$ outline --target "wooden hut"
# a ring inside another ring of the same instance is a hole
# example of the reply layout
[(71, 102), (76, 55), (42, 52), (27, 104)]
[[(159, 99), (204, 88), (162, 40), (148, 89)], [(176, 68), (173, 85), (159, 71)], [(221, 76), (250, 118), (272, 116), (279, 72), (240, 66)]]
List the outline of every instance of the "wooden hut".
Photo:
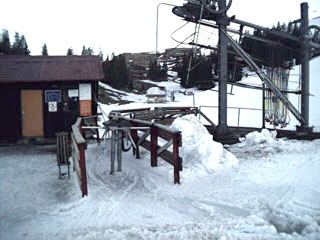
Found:
[(57, 131), (69, 131), (71, 126), (79, 116), (89, 116), (97, 114), (97, 103), (98, 81), (103, 79), (103, 75), (101, 65), (101, 59), (97, 56), (11, 56), (1, 55), (0, 60), (0, 117), (1, 121), (0, 126), (0, 141), (15, 141), (25, 138), (32, 138), (39, 139), (54, 138)]
[(160, 89), (159, 87), (152, 87), (150, 88), (149, 88), (146, 95), (148, 104), (149, 103), (166, 103), (166, 93), (165, 88)]

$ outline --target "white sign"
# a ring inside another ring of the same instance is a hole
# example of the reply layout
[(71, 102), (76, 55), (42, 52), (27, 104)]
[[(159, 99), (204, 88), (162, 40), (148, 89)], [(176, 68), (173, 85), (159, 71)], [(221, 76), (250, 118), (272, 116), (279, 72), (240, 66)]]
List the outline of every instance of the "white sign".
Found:
[(78, 89), (69, 89), (68, 92), (68, 96), (69, 98), (74, 97), (78, 97), (79, 96), (79, 92)]
[(91, 84), (79, 84), (79, 100), (91, 100)]
[(48, 102), (48, 108), (49, 112), (57, 112), (57, 102)]

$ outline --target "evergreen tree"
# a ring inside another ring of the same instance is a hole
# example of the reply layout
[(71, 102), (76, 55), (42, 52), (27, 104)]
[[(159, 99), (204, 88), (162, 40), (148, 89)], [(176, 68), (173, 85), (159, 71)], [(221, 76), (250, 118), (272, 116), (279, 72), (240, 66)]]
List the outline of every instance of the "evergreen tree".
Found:
[(162, 64), (164, 65), (162, 66), (155, 60), (150, 60), (149, 65), (148, 76), (151, 80), (156, 81), (168, 80), (167, 79), (167, 72), (168, 68), (166, 63)]
[(9, 34), (7, 30), (3, 29), (1, 34), (0, 37), (0, 54), (4, 54), (6, 55), (10, 54), (11, 51), (10, 40)]
[(81, 55), (88, 55), (86, 54), (87, 52), (85, 45), (84, 45), (82, 49), (82, 51)]
[(108, 57), (102, 64), (102, 66), (104, 77), (104, 82), (110, 85), (115, 88), (120, 89), (132, 88), (132, 82), (129, 81), (128, 71), (126, 61), (124, 56), (122, 55), (116, 56), (115, 57), (113, 53), (113, 57), (110, 61)]
[(81, 55), (93, 55), (94, 53), (93, 49), (89, 47), (87, 48), (86, 49), (85, 44), (82, 49), (82, 51)]
[(14, 41), (12, 48), (12, 54), (15, 55), (21, 55), (23, 54), (23, 50), (21, 49), (23, 49), (22, 44), (20, 40), (20, 37), (18, 32), (15, 32)]
[(23, 54), (28, 55), (30, 54), (30, 50), (28, 49), (28, 45), (26, 40), (24, 36), (25, 35), (22, 35), (20, 40), (22, 43), (23, 50)]
[(85, 55), (93, 55), (94, 53), (93, 49), (89, 47), (87, 50), (87, 54)]
[(42, 47), (42, 55), (44, 56), (48, 56), (48, 53), (47, 46), (45, 43)]
[(99, 50), (99, 54), (98, 54), (101, 60), (102, 62), (103, 60), (103, 53), (100, 47)]
[(11, 52), (14, 55), (26, 55), (30, 54), (30, 49), (29, 51), (28, 46), (25, 38), (23, 34), (20, 38), (18, 31), (17, 33), (16, 31), (14, 38), (15, 38), (15, 40), (12, 47)]
[(67, 53), (68, 56), (73, 55), (73, 49), (72, 48), (68, 48)]
[(20, 38), (20, 36), (18, 32), (15, 33), (14, 39), (15, 39), (13, 44), (11, 45), (10, 46), (10, 41), (9, 34), (7, 30), (2, 30), (2, 32), (0, 36), (0, 54), (15, 55), (26, 55), (30, 54), (30, 50), (28, 48), (27, 42), (23, 34)]

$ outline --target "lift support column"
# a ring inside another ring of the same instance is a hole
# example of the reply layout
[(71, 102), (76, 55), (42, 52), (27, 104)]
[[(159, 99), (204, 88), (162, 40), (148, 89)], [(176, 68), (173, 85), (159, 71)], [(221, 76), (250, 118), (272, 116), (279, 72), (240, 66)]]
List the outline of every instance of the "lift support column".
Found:
[[(224, 33), (222, 33), (226, 31), (227, 25), (229, 25), (229, 21), (225, 13), (218, 18), (217, 23), (219, 26), (219, 70), (220, 68), (219, 77), (219, 106), (218, 121), (218, 125), (216, 129), (216, 134), (218, 137), (227, 135), (231, 132), (227, 125), (227, 39)], [(226, 0), (219, 0), (219, 8), (224, 9), (226, 6)]]
[(312, 127), (309, 126), (309, 107), (310, 107), (309, 103), (310, 89), (310, 78), (309, 74), (310, 68), (309, 64), (310, 56), (310, 44), (309, 29), (308, 4), (308, 2), (301, 3), (301, 74), (302, 78), (301, 85), (302, 96), (301, 105), (301, 114), (304, 119), (306, 123), (302, 123), (301, 126), (297, 126), (297, 131), (306, 132), (312, 132)]

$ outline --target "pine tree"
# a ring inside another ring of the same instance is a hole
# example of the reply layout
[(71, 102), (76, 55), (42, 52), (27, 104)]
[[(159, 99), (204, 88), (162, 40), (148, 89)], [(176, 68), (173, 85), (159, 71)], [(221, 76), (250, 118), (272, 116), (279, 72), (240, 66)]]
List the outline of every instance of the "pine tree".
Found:
[(99, 50), (99, 54), (98, 54), (101, 60), (102, 62), (103, 60), (103, 53), (100, 47)]
[(88, 53), (85, 55), (93, 55), (94, 53), (93, 49), (89, 47), (88, 48), (86, 53)]
[(21, 40), (23, 42), (22, 46), (23, 45), (24, 52), (23, 50), (24, 54), (29, 55), (31, 51), (28, 49), (28, 45), (26, 40), (24, 36), (25, 35), (22, 35)]
[(115, 57), (113, 53), (113, 57), (110, 61), (108, 57), (102, 64), (102, 66), (104, 77), (104, 82), (111, 85), (113, 87), (119, 89), (124, 89), (128, 88), (132, 90), (133, 84), (129, 79), (128, 71), (125, 57), (122, 55), (116, 56)]
[(17, 32), (15, 32), (15, 34), (14, 39), (15, 39), (12, 47), (12, 51), (11, 51), (13, 55), (22, 55), (23, 51), (22, 50), (22, 45), (20, 39), (19, 33)]
[(17, 33), (16, 31), (14, 38), (15, 38), (15, 40), (12, 47), (11, 52), (14, 55), (26, 55), (30, 54), (30, 49), (29, 51), (28, 46), (25, 38), (23, 34), (20, 38), (18, 31)]
[(86, 54), (87, 52), (85, 45), (84, 45), (82, 49), (82, 51), (81, 55), (88, 55)]
[(73, 49), (72, 48), (68, 48), (67, 53), (68, 56), (73, 55)]
[(93, 49), (89, 47), (86, 49), (85, 44), (82, 49), (82, 51), (81, 55), (93, 55), (94, 53)]
[(6, 55), (10, 54), (11, 51), (10, 40), (9, 34), (7, 30), (3, 29), (0, 37), (0, 54), (4, 54)]
[(42, 47), (42, 55), (44, 56), (48, 56), (48, 53), (47, 46), (45, 43)]

